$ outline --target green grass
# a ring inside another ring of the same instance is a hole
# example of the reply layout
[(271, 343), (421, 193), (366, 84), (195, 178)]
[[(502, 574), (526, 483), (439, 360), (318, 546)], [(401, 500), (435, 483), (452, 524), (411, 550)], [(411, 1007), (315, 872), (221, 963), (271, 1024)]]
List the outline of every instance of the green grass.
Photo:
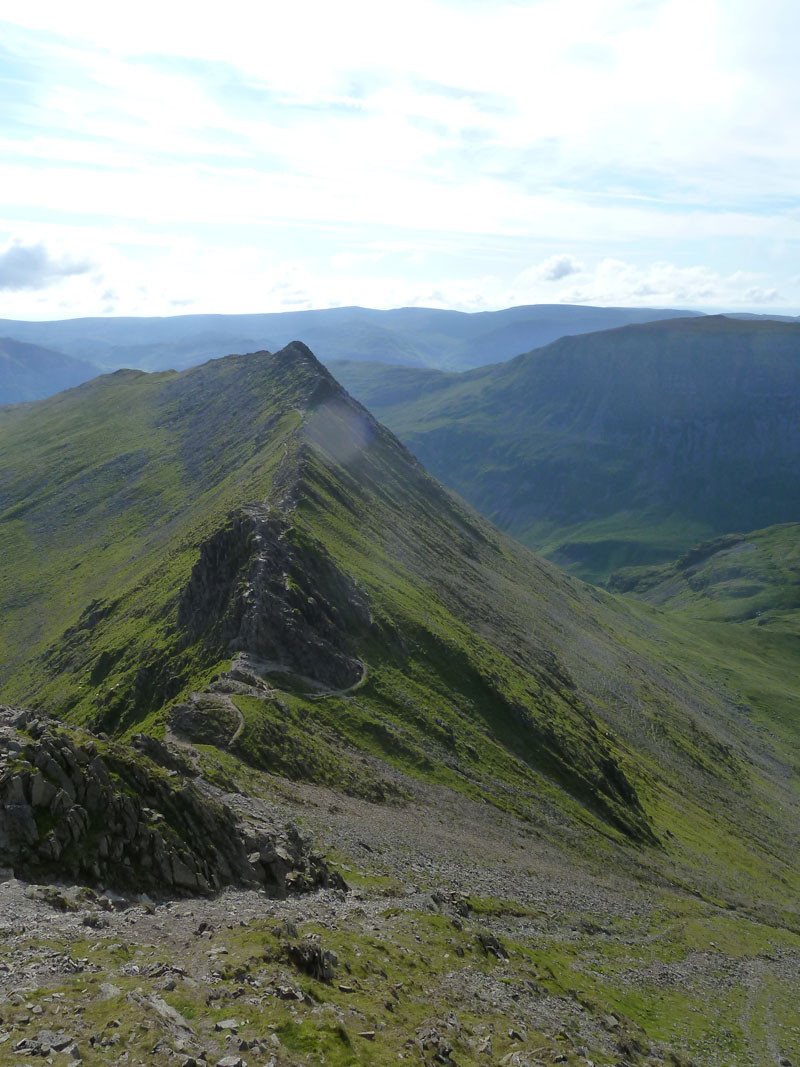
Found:
[(347, 732), (333, 729), (335, 718), (319, 714), (318, 705), (285, 692), (279, 697), (261, 699), (238, 695), (234, 701), (243, 714), (245, 725), (236, 749), (250, 765), (288, 778), (336, 787), (348, 793), (380, 801), (397, 791), (355, 758), (356, 752), (348, 743)]
[[(221, 362), (183, 376), (180, 402), (173, 396), (177, 375), (118, 372), (21, 412), (14, 408), (0, 415), (6, 498), (18, 501), (0, 513), (0, 554), (10, 563), (0, 574), (0, 645), (4, 652), (0, 681), (10, 700), (32, 700), (77, 720), (136, 718), (172, 697), (207, 665), (176, 643), (173, 622), (167, 616), (187, 581), (200, 544), (240, 501), (264, 498), (283, 455), (283, 444), (297, 424), (297, 412), (277, 410), (269, 381), (241, 378), (252, 392), (240, 394), (241, 418), (254, 418), (249, 432), (266, 434), (261, 451), (226, 428), (211, 432), (225, 417), (224, 407), (206, 390), (219, 389), (236, 368)], [(201, 416), (209, 421), (210, 445), (195, 441), (194, 422)], [(196, 385), (201, 374), (220, 380)]]
[(716, 622), (753, 622), (772, 631), (796, 632), (797, 613), (800, 608), (800, 526), (792, 523), (775, 526), (745, 534), (733, 534), (697, 545), (667, 565), (653, 568), (627, 568), (613, 577), (611, 587), (673, 611), (680, 611), (691, 617)]

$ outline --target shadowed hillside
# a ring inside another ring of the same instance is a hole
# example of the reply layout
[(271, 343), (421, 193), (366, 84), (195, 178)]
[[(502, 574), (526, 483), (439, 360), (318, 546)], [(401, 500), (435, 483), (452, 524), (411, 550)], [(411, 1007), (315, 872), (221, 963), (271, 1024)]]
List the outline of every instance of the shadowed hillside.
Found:
[(704, 537), (796, 520), (800, 507), (800, 327), (795, 323), (736, 320), (719, 316), (646, 324), (561, 340), (509, 362), (456, 376), (409, 369), (336, 363), (332, 369), (352, 392), (391, 427), (433, 473), (503, 528), (577, 574), (599, 581), (621, 566), (670, 560)]
[(0, 406), (35, 400), (77, 385), (99, 373), (99, 368), (94, 364), (33, 344), (28, 344), (6, 337), (0, 339)]

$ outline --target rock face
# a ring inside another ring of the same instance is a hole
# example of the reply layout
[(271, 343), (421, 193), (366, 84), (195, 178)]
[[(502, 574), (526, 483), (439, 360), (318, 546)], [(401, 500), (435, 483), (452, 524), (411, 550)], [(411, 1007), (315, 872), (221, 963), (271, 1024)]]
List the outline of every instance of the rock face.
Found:
[(229, 808), (215, 799), (183, 757), (152, 738), (140, 737), (134, 749), (115, 745), (53, 720), (35, 718), (30, 712), (0, 706), (0, 867), (12, 868), (18, 876), (32, 880), (66, 879), (128, 891), (176, 895), (208, 894), (228, 884), (260, 886), (276, 897), (328, 885), (344, 888), (341, 877), (314, 854), (294, 826), (280, 831), (252, 830), (240, 822)]
[(359, 638), (366, 633), (372, 621), (367, 597), (350, 577), (340, 570), (320, 543), (304, 536), (285, 519), (263, 507), (252, 506), (231, 514), (226, 525), (204, 543), (178, 607), (178, 623), (189, 643), (202, 639), (221, 655), (242, 652), (262, 661), (269, 661), (335, 688), (347, 688), (359, 679), (362, 669), (355, 655)]

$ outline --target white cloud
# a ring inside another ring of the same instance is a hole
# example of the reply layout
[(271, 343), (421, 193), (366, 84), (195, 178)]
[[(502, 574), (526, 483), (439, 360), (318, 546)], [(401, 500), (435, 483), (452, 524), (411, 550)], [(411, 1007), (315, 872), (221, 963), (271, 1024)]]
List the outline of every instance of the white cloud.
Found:
[[(697, 195), (723, 190), (754, 193), (752, 167), (763, 169), (767, 188), (790, 192), (800, 152), (798, 109), (784, 106), (799, 95), (793, 66), (784, 30), (798, 19), (781, 0), (769, 0), (750, 12), (742, 0), (654, 0), (541, 0), (537, 3), (476, 5), (458, 12), (432, 0), (413, 0), (388, 23), (386, 12), (360, 0), (265, 8), (247, 0), (232, 0), (219, 20), (198, 18), (193, 5), (175, 0), (168, 6), (144, 1), (126, 21), (103, 5), (86, 2), (70, 7), (44, 1), (14, 15), (20, 22), (84, 40), (81, 50), (62, 50), (61, 58), (91, 72), (100, 91), (93, 102), (61, 85), (48, 97), (46, 105), (101, 129), (109, 106), (128, 115), (127, 137), (184, 143), (215, 126), (238, 129), (257, 143), (265, 133), (290, 162), (318, 148), (316, 160), (369, 174), (375, 165), (408, 165), (443, 151), (479, 128), (495, 149), (529, 151), (547, 138), (556, 142), (555, 173), (526, 161), (542, 184), (615, 182), (619, 186), (657, 176)], [(240, 76), (271, 90), (292, 116), (291, 130), (270, 129), (270, 120), (243, 120), (216, 101), (199, 75), (148, 68), (138, 57), (154, 53), (227, 64)], [(350, 103), (349, 117), (326, 109), (335, 101)], [(427, 136), (415, 124), (420, 118), (441, 128)], [(481, 94), (487, 94), (500, 108), (481, 107)], [(328, 111), (324, 116), (301, 113), (317, 106)], [(758, 122), (765, 111), (781, 121)], [(105, 128), (110, 137), (119, 114)]]
[[(777, 286), (767, 271), (718, 270), (711, 264), (690, 265), (619, 256), (576, 255), (564, 250), (534, 260), (517, 241), (502, 242), (491, 234), (465, 244), (461, 234), (409, 234), (406, 239), (347, 241), (349, 230), (329, 234), (329, 245), (338, 250), (319, 256), (297, 248), (298, 230), (289, 225), (281, 251), (274, 242), (242, 238), (210, 247), (199, 235), (149, 232), (132, 225), (105, 227), (60, 226), (48, 245), (42, 244), (51, 227), (43, 224), (18, 235), (17, 247), (46, 247), (53, 262), (65, 262), (57, 249), (81, 248), (79, 263), (92, 263), (92, 270), (64, 275), (49, 289), (26, 289), (5, 302), (4, 314), (18, 318), (52, 318), (97, 314), (167, 315), (175, 313), (273, 311), (356, 304), (375, 307), (430, 306), (476, 311), (533, 303), (565, 303), (713, 309), (790, 309), (800, 302), (800, 277), (787, 277)], [(308, 232), (313, 246), (319, 235), (313, 226)]]
[(378, 251), (363, 251), (343, 250), (343, 251), (335, 253), (330, 257), (331, 266), (338, 271), (342, 271), (353, 270), (363, 266), (380, 261), (383, 257), (385, 253)]
[[(583, 272), (573, 283), (558, 290), (556, 297), (560, 302), (603, 305), (711, 308), (752, 308), (779, 304), (782, 298), (779, 291), (758, 285), (759, 277), (751, 272), (737, 271), (724, 275), (702, 265), (682, 267), (666, 262), (658, 262), (642, 266), (606, 257), (591, 270)], [(796, 291), (790, 295), (796, 299)]]
[(761, 307), (777, 304), (781, 301), (781, 295), (777, 289), (773, 288), (767, 289), (756, 286), (753, 286), (745, 291), (743, 295), (743, 302), (749, 305), (753, 305)]

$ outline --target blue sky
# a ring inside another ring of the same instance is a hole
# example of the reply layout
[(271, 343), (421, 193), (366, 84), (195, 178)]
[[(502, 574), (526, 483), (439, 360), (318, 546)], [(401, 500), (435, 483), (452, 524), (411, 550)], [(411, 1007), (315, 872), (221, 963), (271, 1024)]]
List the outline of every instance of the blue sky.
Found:
[(409, 0), (400, 8), (357, 0), (297, 5), (229, 1), (212, 9), (176, 0), (118, 5), (39, 1), (26, 10), (0, 1), (0, 318), (60, 318), (78, 315), (274, 311), (353, 304), (380, 307), (420, 305), (479, 310), (540, 301), (800, 312), (800, 89), (796, 57), (800, 10), (791, 0), (547, 0), (499, 3)]

